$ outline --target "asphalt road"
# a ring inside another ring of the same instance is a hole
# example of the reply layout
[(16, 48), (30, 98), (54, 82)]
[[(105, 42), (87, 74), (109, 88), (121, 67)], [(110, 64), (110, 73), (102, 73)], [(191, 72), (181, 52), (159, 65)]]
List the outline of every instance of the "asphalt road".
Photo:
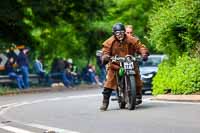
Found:
[(200, 123), (200, 103), (188, 103), (153, 101), (150, 100), (151, 96), (143, 96), (144, 101), (143, 104), (137, 107), (136, 110), (130, 111), (126, 109), (120, 110), (116, 101), (111, 101), (108, 111), (102, 112), (99, 109), (102, 99), (100, 87), (99, 89), (90, 89), (71, 91), (53, 92), (32, 94), (28, 94), (9, 96), (4, 96), (0, 97), (0, 133), (42, 133), (47, 130), (53, 130), (59, 133), (130, 133), (151, 133), (155, 132), (160, 133), (199, 133), (200, 129), (199, 123)]

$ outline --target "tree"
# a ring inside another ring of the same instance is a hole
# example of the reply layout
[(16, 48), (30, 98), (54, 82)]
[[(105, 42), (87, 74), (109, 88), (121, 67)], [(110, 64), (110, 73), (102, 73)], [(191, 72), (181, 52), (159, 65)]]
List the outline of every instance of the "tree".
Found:
[(149, 22), (149, 27), (150, 29), (149, 36), (151, 44), (152, 45), (158, 50), (169, 55), (174, 59), (186, 52), (189, 52), (199, 44), (200, 32), (199, 17), (200, 19), (200, 1), (198, 0), (166, 0), (161, 2), (158, 0), (154, 0), (154, 7), (153, 14), (148, 18), (151, 18)]
[[(10, 0), (6, 1), (2, 1), (0, 12), (1, 18), (0, 18), (2, 38), (0, 35), (0, 42), (7, 42), (6, 47), (8, 43), (24, 44), (32, 49), (32, 51), (36, 51), (35, 55), (41, 54), (46, 55), (50, 59), (58, 55), (62, 56), (84, 57), (90, 52), (87, 51), (88, 45), (88, 39), (93, 37), (92, 36), (88, 37), (88, 35), (93, 35), (90, 33), (94, 33), (95, 30), (90, 30), (90, 23), (95, 20), (101, 19), (105, 11), (104, 8), (104, 2), (101, 0), (79, 0), (75, 1), (71, 0), (42, 0), (38, 1), (26, 0)], [(93, 42), (92, 46), (98, 43)], [(89, 50), (95, 51), (95, 49), (91, 49)], [(80, 56), (80, 53), (84, 55)]]
[(147, 25), (148, 19), (148, 15), (152, 6), (151, 5), (151, 1), (147, 1), (129, 0), (108, 0), (106, 1), (107, 5), (108, 13), (104, 18), (104, 21), (96, 22), (95, 25), (96, 27), (100, 27), (106, 31), (107, 34), (104, 35), (106, 35), (110, 34), (111, 36), (111, 31), (112, 27), (115, 23), (120, 22), (124, 23), (125, 25), (130, 24), (132, 24), (133, 25), (135, 34), (141, 39), (141, 41), (148, 45), (148, 43), (145, 37), (147, 34), (148, 29)]

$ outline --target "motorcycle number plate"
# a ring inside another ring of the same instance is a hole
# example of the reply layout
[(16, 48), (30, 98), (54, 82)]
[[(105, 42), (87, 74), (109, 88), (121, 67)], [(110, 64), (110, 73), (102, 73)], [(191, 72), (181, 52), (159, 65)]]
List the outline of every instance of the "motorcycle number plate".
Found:
[(133, 62), (127, 63), (129, 62), (124, 62), (124, 68), (127, 69), (133, 69), (134, 67)]

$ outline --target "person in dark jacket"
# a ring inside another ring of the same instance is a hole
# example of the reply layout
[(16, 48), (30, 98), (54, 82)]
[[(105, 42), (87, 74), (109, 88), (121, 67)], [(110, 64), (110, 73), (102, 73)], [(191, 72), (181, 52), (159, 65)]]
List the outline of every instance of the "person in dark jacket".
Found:
[(12, 57), (10, 57), (6, 63), (5, 66), (6, 71), (10, 79), (15, 80), (17, 81), (17, 85), (19, 89), (23, 89), (24, 87), (24, 83), (22, 79), (23, 78), (19, 76), (15, 71), (14, 67), (13, 66), (15, 62), (14, 63), (14, 58)]
[(65, 86), (67, 87), (71, 87), (71, 84), (69, 80), (66, 75), (66, 65), (65, 61), (61, 58), (55, 58), (52, 63), (51, 74), (50, 73), (51, 78), (55, 77), (59, 77), (62, 81)]
[(22, 74), (22, 77), (24, 82), (25, 88), (29, 88), (30, 87), (29, 80), (29, 66), (28, 53), (29, 49), (27, 48), (22, 48), (24, 49), (20, 49), (20, 52), (18, 56), (17, 57), (17, 63), (19, 67)]

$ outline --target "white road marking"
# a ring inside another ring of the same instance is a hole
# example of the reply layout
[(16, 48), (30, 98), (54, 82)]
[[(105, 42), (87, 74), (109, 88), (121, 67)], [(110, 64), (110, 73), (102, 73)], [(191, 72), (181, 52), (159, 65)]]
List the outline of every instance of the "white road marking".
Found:
[(0, 127), (1, 129), (12, 132), (13, 133), (36, 133), (34, 132), (33, 132), (22, 129), (14, 127), (8, 126), (1, 124)]
[(17, 104), (17, 102), (15, 103), (7, 104), (0, 106), (0, 108), (2, 108), (10, 106)]
[(53, 98), (47, 100), (49, 101), (55, 101), (62, 100), (62, 97), (56, 97), (58, 98)]
[(28, 124), (24, 124), (28, 126), (37, 128), (42, 129), (49, 131), (54, 131), (60, 133), (78, 133), (80, 132), (68, 130), (66, 129), (62, 129), (54, 127), (46, 126), (38, 124), (30, 123)]
[(97, 97), (102, 96), (102, 94), (92, 94), (88, 95), (84, 95), (74, 96), (69, 96), (68, 99), (79, 99), (84, 98)]

